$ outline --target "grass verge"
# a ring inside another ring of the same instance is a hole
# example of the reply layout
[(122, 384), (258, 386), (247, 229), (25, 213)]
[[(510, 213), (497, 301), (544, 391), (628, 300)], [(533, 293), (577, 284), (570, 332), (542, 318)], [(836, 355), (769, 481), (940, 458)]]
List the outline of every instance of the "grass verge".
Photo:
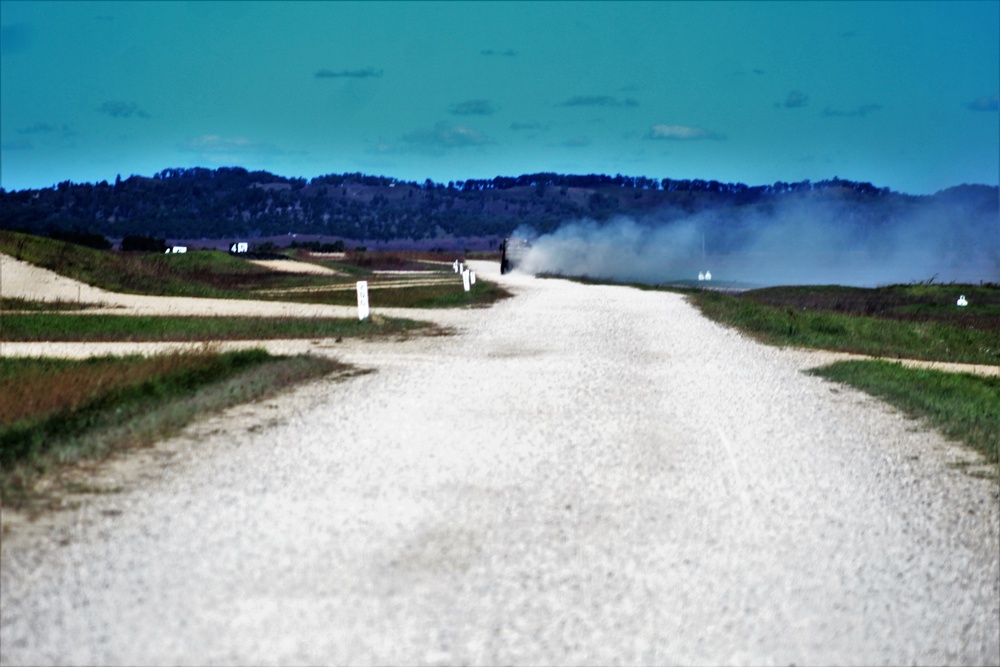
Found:
[(946, 321), (915, 321), (859, 316), (819, 310), (807, 310), (790, 306), (769, 305), (744, 296), (739, 297), (710, 291), (689, 292), (688, 298), (710, 319), (740, 329), (764, 343), (850, 352), (878, 357), (905, 358), (962, 363), (1000, 365), (1000, 331), (993, 329), (977, 329)]
[(219, 353), (208, 350), (151, 356), (105, 357), (80, 360), (42, 359), (5, 359), (0, 368), (0, 498), (5, 507), (45, 507), (46, 497), (35, 492), (35, 484), (42, 475), (87, 459), (100, 459), (127, 448), (146, 445), (177, 432), (198, 415), (269, 396), (293, 384), (335, 372), (349, 373), (352, 368), (327, 358), (307, 356), (275, 357), (262, 350)]
[(982, 453), (994, 467), (995, 475), (1000, 476), (1000, 378), (908, 368), (896, 363), (881, 361), (843, 361), (808, 372), (833, 381), (845, 383), (886, 401), (912, 417), (923, 418), (945, 435), (960, 440)]
[(90, 342), (113, 341), (136, 342), (162, 341), (247, 340), (350, 337), (402, 335), (430, 326), (425, 323), (405, 319), (374, 317), (364, 320), (333, 318), (184, 317), (170, 316), (143, 316), (100, 314), (89, 315), (38, 313), (5, 313), (0, 324), (0, 341), (13, 342), (42, 341), (83, 341)]

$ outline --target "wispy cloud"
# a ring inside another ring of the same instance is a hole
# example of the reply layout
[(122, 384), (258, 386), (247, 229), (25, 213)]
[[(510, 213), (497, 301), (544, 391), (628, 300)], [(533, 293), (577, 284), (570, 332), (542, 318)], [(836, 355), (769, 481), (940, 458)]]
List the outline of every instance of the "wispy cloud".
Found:
[(712, 131), (699, 127), (680, 125), (655, 124), (651, 127), (649, 132), (646, 136), (650, 139), (663, 140), (678, 140), (682, 141), (697, 140), (719, 140), (724, 139), (724, 136)]
[(96, 110), (115, 118), (127, 118), (135, 116), (141, 118), (149, 118), (150, 116), (147, 112), (138, 107), (137, 103), (120, 101), (106, 101), (100, 106)]
[(884, 107), (880, 104), (873, 103), (863, 105), (851, 110), (839, 110), (828, 108), (824, 110), (823, 115), (829, 117), (863, 117), (873, 112), (881, 110)]
[(490, 49), (485, 49), (480, 51), (480, 55), (487, 56), (492, 56), (515, 57), (518, 53), (512, 49), (508, 49), (501, 51)]
[(13, 151), (32, 150), (34, 147), (30, 141), (23, 139), (19, 139), (11, 141), (5, 141), (0, 144), (0, 150), (7, 151)]
[(30, 49), (32, 40), (32, 27), (28, 24), (9, 24), (0, 26), (0, 55), (7, 56), (26, 52)]
[(565, 140), (561, 145), (565, 147), (578, 148), (589, 146), (591, 144), (591, 140), (587, 137), (583, 135), (576, 135)]
[(314, 74), (315, 78), (356, 78), (360, 79), (371, 78), (380, 78), (383, 74), (383, 70), (376, 70), (372, 67), (362, 68), (363, 69), (334, 71), (327, 69), (320, 69)]
[(491, 115), (495, 113), (497, 109), (489, 100), (479, 99), (474, 99), (450, 105), (449, 109), (451, 114), (464, 116), (473, 115)]
[(640, 105), (636, 100), (629, 98), (621, 100), (613, 96), (603, 95), (585, 95), (581, 96), (574, 96), (555, 106), (570, 107), (636, 107)]
[(989, 96), (982, 96), (968, 103), (966, 107), (971, 110), (978, 111), (1000, 111), (1000, 96), (996, 95), (991, 95)]
[(31, 126), (23, 128), (17, 130), (17, 133), (26, 135), (31, 134), (41, 134), (54, 132), (58, 128), (46, 123), (38, 122)]
[(256, 142), (244, 137), (224, 137), (217, 135), (204, 135), (188, 138), (179, 145), (179, 149), (186, 152), (193, 152), (209, 154), (239, 155), (252, 154), (280, 155), (286, 152), (269, 143)]
[(435, 154), (439, 154), (447, 150), (487, 145), (493, 143), (488, 137), (475, 129), (464, 125), (455, 125), (444, 122), (438, 122), (433, 128), (414, 131), (403, 136), (401, 140), (411, 148)]
[(776, 106), (780, 106), (786, 108), (800, 108), (807, 105), (808, 96), (800, 91), (796, 90), (788, 92), (788, 95), (783, 103), (777, 103)]
[(35, 124), (15, 130), (19, 135), (42, 135), (50, 137), (58, 133), (58, 137), (65, 139), (75, 136), (76, 133), (67, 125), (63, 124), (60, 128), (44, 122), (36, 122)]

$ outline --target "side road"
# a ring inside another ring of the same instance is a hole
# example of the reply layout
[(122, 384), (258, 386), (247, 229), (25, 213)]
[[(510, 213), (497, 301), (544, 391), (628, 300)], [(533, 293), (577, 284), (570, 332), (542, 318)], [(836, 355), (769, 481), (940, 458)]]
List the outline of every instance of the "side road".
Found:
[[(138, 295), (113, 292), (82, 283), (0, 253), (0, 296), (24, 298), (45, 301), (64, 301), (99, 304), (102, 309), (111, 308), (115, 314), (146, 315), (290, 317), (327, 317), (348, 318), (357, 317), (357, 309), (353, 307), (289, 302)], [(372, 313), (390, 317), (401, 317), (446, 325), (461, 322), (463, 318), (454, 314), (459, 311), (444, 309), (409, 309), (379, 308), (377, 302), (372, 302)], [(456, 280), (460, 285), (461, 279), (456, 276)]]
[(1000, 660), (1000, 505), (995, 481), (974, 478), (952, 465), (954, 446), (861, 393), (800, 373), (804, 355), (759, 345), (704, 319), (678, 295), (512, 275), (500, 278), (519, 294), (488, 309), (459, 311), (458, 335), (401, 342), (353, 342), (330, 350), (344, 360), (378, 371), (346, 382), (318, 381), (282, 397), (204, 421), (176, 439), (186, 451), (150, 479), (87, 503), (50, 532), (15, 531), (4, 537), (0, 566), (0, 662), (7, 664), (321, 663), (326, 664), (694, 664), (997, 664)]

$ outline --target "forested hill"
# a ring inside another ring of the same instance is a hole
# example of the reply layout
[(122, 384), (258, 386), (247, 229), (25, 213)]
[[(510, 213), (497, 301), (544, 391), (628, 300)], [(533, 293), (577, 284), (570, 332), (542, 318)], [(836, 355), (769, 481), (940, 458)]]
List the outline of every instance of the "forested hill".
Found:
[(137, 235), (193, 239), (217, 239), (276, 236), (292, 233), (320, 235), (362, 241), (441, 239), (453, 237), (502, 237), (524, 224), (540, 232), (550, 231), (565, 221), (587, 218), (602, 221), (618, 215), (667, 221), (709, 211), (722, 215), (766, 210), (783, 202), (808, 201), (832, 205), (854, 224), (878, 224), (932, 202), (944, 214), (989, 230), (998, 219), (998, 187), (963, 185), (928, 196), (913, 196), (838, 178), (812, 183), (808, 181), (757, 186), (701, 180), (677, 180), (627, 176), (536, 174), (444, 183), (404, 181), (359, 173), (321, 176), (308, 180), (231, 167), (215, 169), (167, 169), (151, 177), (134, 176), (111, 183), (77, 184), (67, 181), (42, 190), (0, 191), (0, 228), (43, 234), (71, 231), (96, 233), (112, 238)]

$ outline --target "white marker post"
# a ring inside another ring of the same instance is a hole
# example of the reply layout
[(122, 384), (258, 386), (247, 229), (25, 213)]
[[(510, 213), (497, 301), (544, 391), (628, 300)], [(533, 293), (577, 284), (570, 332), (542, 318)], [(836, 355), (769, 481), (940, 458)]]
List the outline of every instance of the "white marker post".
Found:
[(475, 285), (476, 281), (476, 274), (473, 270), (469, 272), (470, 280), (470, 285)]
[(359, 321), (362, 321), (369, 317), (370, 308), (369, 310), (368, 288), (367, 281), (357, 281), (357, 288), (358, 312)]
[(464, 291), (470, 291), (470, 272), (467, 270), (463, 270), (462, 274)]
[(459, 273), (459, 263), (456, 259), (453, 263), (453, 270), (456, 274)]

